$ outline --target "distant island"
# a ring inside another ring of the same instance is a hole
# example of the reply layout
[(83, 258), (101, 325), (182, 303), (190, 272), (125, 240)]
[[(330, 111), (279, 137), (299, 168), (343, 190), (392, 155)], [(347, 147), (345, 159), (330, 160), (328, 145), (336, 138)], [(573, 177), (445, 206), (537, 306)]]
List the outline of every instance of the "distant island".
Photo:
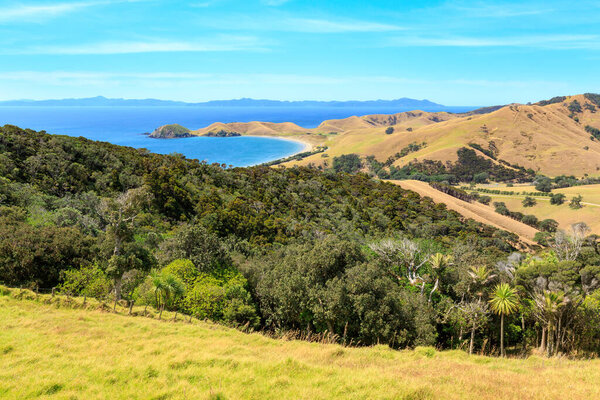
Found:
[(178, 101), (151, 99), (134, 99), (108, 98), (101, 96), (87, 98), (60, 99), (40, 100), (16, 100), (0, 101), (0, 106), (52, 106), (73, 107), (124, 106), (139, 107), (175, 107), (190, 106), (213, 107), (375, 107), (395, 107), (430, 110), (444, 109), (446, 106), (426, 100), (411, 99), (406, 97), (392, 100), (348, 101), (314, 101), (310, 100), (300, 101), (284, 101), (243, 98), (230, 100), (217, 100), (193, 103)]

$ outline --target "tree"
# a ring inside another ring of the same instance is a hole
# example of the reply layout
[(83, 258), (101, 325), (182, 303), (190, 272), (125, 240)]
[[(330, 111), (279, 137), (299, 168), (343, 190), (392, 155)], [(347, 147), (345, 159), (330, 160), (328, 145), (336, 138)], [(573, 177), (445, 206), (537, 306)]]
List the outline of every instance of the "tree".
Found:
[(526, 196), (524, 200), (522, 202), (523, 207), (532, 207), (536, 205), (537, 203), (536, 199), (530, 196)]
[(472, 289), (475, 295), (477, 295), (480, 300), (483, 297), (484, 293), (484, 288), (498, 276), (492, 273), (487, 267), (483, 266), (475, 267), (471, 266), (468, 272), (468, 274), (471, 280), (469, 287), (469, 293)]
[(394, 128), (390, 126), (390, 127), (387, 128), (385, 132), (385, 133), (389, 135), (393, 133), (394, 132)]
[(579, 195), (572, 198), (569, 204), (569, 207), (572, 209), (580, 209), (583, 207), (582, 203), (583, 197), (580, 195)]
[(550, 204), (553, 205), (560, 205), (564, 204), (566, 197), (563, 193), (554, 193), (556, 194), (552, 194), (550, 198)]
[(538, 225), (539, 229), (545, 232), (553, 233), (557, 231), (558, 225), (559, 225), (557, 221), (553, 219), (545, 219), (541, 221), (540, 221)]
[(587, 235), (590, 231), (590, 228), (584, 223), (578, 223), (572, 225), (569, 232), (565, 232), (563, 229), (556, 232), (552, 246), (558, 259), (562, 261), (571, 261), (576, 260), (580, 253)]
[(389, 268), (390, 273), (400, 282), (405, 277), (410, 284), (416, 286), (421, 284), (421, 293), (423, 293), (425, 285), (425, 281), (421, 274), (421, 270), (430, 260), (429, 255), (418, 243), (405, 238), (398, 240), (388, 239), (369, 246), (375, 253), (385, 261)]
[[(151, 277), (154, 290), (157, 307), (159, 308), (159, 319), (162, 319), (162, 313), (166, 307), (171, 306), (174, 302), (185, 294), (185, 285), (177, 278), (171, 274), (164, 274), (154, 273)], [(177, 314), (175, 314), (176, 319)]]
[(106, 272), (114, 281), (115, 297), (115, 305), (121, 298), (122, 277), (125, 272), (135, 269), (146, 270), (153, 266), (147, 262), (151, 256), (136, 244), (134, 238), (134, 222), (141, 210), (149, 204), (152, 195), (143, 187), (135, 189), (131, 189), (116, 198), (107, 198), (101, 203), (100, 212), (107, 225), (106, 240), (111, 249)]
[(504, 319), (505, 315), (509, 315), (517, 311), (519, 302), (516, 290), (505, 283), (500, 283), (495, 288), (491, 298), (489, 301), (492, 311), (501, 316), (501, 328), (500, 333), (501, 351), (501, 355), (505, 357), (504, 340)]
[(446, 255), (439, 253), (430, 256), (429, 262), (432, 269), (432, 272), (435, 277), (435, 282), (431, 291), (429, 295), (429, 302), (431, 302), (432, 296), (434, 292), (438, 289), (440, 277), (446, 268), (452, 264), (453, 258), (451, 255)]
[(464, 302), (459, 305), (459, 308), (464, 317), (465, 321), (471, 332), (469, 348), (469, 354), (473, 354), (475, 332), (486, 324), (488, 319), (489, 309), (487, 304), (479, 299), (471, 302)]
[(564, 293), (545, 290), (541, 292), (539, 291), (533, 295), (533, 302), (535, 307), (534, 312), (535, 318), (543, 325), (540, 349), (543, 353), (546, 349), (550, 357), (556, 349), (558, 344), (556, 340), (553, 341), (553, 329), (559, 318), (559, 312), (565, 305), (565, 298)]
[(552, 182), (550, 178), (543, 176), (541, 176), (536, 179), (535, 184), (535, 189), (541, 192), (548, 193), (552, 190)]

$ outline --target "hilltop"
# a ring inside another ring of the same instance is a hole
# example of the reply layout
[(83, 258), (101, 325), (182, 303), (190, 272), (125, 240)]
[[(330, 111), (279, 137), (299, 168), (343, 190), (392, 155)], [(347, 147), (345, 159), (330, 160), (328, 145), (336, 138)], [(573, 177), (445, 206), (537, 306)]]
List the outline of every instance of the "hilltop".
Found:
[[(328, 166), (332, 157), (355, 153), (363, 157), (373, 156), (382, 163), (391, 157), (395, 157), (391, 165), (401, 167), (413, 161), (432, 160), (444, 163), (457, 161), (457, 151), (464, 147), (474, 148), (478, 156), (488, 159), (495, 165), (508, 164), (521, 167), (551, 176), (570, 174), (578, 176), (600, 174), (600, 96), (591, 94), (558, 97), (533, 104), (516, 104), (488, 107), (462, 114), (443, 112), (411, 111), (388, 115), (378, 114), (323, 121), (317, 128), (307, 129), (292, 123), (251, 122), (247, 123), (216, 123), (191, 133), (198, 135), (217, 130), (233, 131), (245, 135), (259, 135), (293, 137), (329, 149), (323, 154), (314, 154), (299, 161), (295, 160), (287, 164)], [(394, 156), (413, 143), (425, 143), (420, 149), (399, 157)]]

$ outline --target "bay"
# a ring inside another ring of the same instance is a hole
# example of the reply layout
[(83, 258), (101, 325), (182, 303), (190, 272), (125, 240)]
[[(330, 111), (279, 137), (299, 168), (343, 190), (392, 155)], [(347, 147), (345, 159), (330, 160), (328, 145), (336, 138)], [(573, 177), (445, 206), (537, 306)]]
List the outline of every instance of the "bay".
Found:
[[(166, 154), (174, 152), (182, 154), (189, 158), (238, 166), (249, 166), (289, 156), (303, 150), (305, 146), (298, 142), (283, 139), (247, 136), (227, 138), (198, 137), (179, 139), (153, 139), (144, 135), (162, 125), (176, 123), (191, 129), (203, 128), (215, 122), (244, 122), (257, 121), (280, 122), (293, 122), (307, 129), (317, 127), (323, 120), (344, 118), (354, 115), (381, 114), (390, 114), (409, 110), (404, 109), (380, 107), (197, 107), (190, 106), (114, 107), (98, 107), (0, 106), (0, 125), (9, 124), (36, 130), (44, 130), (49, 133), (85, 137), (89, 139), (109, 142), (115, 144), (137, 148), (145, 148), (155, 153)], [(456, 112), (464, 112), (475, 107), (446, 107), (443, 111)]]

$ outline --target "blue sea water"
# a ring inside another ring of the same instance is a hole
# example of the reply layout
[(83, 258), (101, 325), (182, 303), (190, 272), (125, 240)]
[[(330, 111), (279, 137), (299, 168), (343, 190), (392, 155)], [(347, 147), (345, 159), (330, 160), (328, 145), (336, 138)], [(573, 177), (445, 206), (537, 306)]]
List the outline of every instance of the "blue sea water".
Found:
[[(196, 107), (191, 106), (175, 107), (64, 107), (21, 106), (14, 107), (0, 106), (0, 125), (9, 124), (36, 130), (44, 130), (49, 133), (73, 136), (81, 136), (94, 140), (105, 141), (120, 145), (147, 149), (156, 153), (166, 154), (174, 152), (182, 154), (189, 158), (238, 166), (254, 165), (288, 156), (303, 150), (303, 144), (293, 141), (273, 138), (257, 137), (210, 138), (200, 137), (177, 139), (153, 139), (143, 135), (162, 125), (176, 123), (191, 129), (203, 128), (215, 122), (248, 122), (252, 121), (293, 122), (305, 128), (313, 128), (319, 125), (323, 120), (345, 118), (353, 115), (386, 114), (409, 111), (405, 109), (354, 107)], [(461, 112), (470, 110), (475, 107), (448, 107), (444, 111)]]

